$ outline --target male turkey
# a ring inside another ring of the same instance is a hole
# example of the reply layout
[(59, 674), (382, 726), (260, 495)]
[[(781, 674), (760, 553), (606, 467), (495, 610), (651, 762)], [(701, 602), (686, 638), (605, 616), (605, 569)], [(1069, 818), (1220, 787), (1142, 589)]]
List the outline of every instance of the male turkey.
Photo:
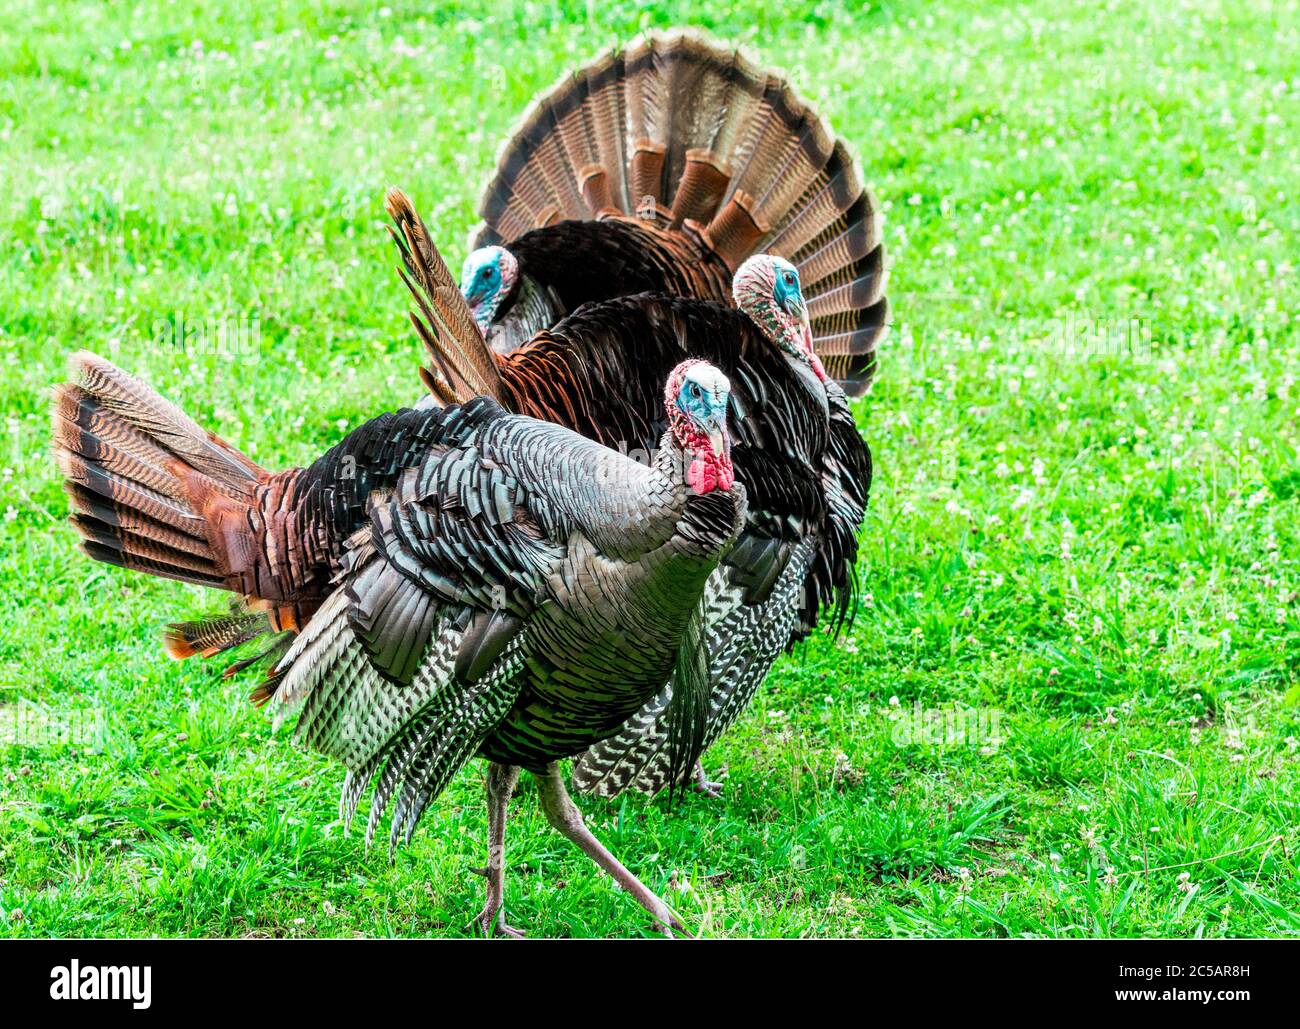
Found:
[[(707, 592), (711, 705), (706, 741), (710, 745), (746, 706), (778, 654), (812, 629), (824, 604), (834, 604), (838, 624), (850, 607), (857, 540), (871, 478), (871, 456), (856, 428), (843, 391), (826, 375), (811, 345), (808, 318), (797, 269), (782, 258), (756, 254), (742, 265), (733, 282), (737, 309), (702, 300), (645, 293), (586, 305), (504, 356), (486, 347), (423, 223), (402, 194), (390, 193), (405, 269), (403, 276), (424, 317), (411, 315), (435, 363), (421, 375), (435, 397), (450, 403), (465, 392), (490, 392), (511, 410), (562, 424), (611, 447), (648, 452), (660, 430), (656, 382), (688, 353), (696, 353), (722, 369), (732, 382), (734, 467), (749, 496), (749, 520), (741, 541), (713, 578)], [(672, 691), (654, 699), (620, 732), (585, 755), (574, 769), (578, 788), (611, 796), (630, 786), (652, 794), (673, 783), (664, 721)], [(696, 766), (696, 782), (707, 793), (716, 789)]]
[(173, 651), (218, 650), (309, 617), (258, 693), (284, 713), (297, 711), (297, 738), (349, 768), (340, 808), (349, 821), (365, 788), (374, 783), (367, 842), (392, 801), (390, 846), (409, 836), (427, 805), (476, 752), (488, 757), (491, 801), (487, 903), (476, 921), (487, 932), (515, 933), (504, 921), (502, 856), (505, 807), (520, 766), (536, 774), (545, 816), (650, 911), (660, 926), (681, 928), (665, 906), (591, 835), (566, 793), (557, 763), (611, 734), (673, 676), (672, 733), (673, 770), (684, 773), (698, 754), (706, 702), (700, 599), (707, 580), (745, 523), (745, 490), (734, 483), (726, 415), (730, 384), (712, 365), (689, 359), (673, 367), (659, 401), (667, 423), (650, 464), (642, 464), (555, 424), (506, 413), (491, 397), (429, 411), (402, 411), (363, 425), (310, 467), (271, 475), (197, 425), (147, 386), (94, 355), (83, 353), (73, 359), (80, 381), (56, 389), (55, 447), (88, 554), (125, 567), (235, 591), (266, 612), (175, 629)]
[(787, 258), (797, 268), (806, 294), (814, 349), (830, 373), (851, 397), (865, 393), (875, 369), (875, 349), (887, 323), (883, 260), (874, 207), (847, 146), (782, 76), (760, 70), (738, 52), (689, 32), (651, 33), (632, 46), (612, 51), (563, 78), (535, 102), (499, 156), (496, 173), (484, 192), (460, 285), (492, 347), (505, 354), (583, 303), (650, 290), (731, 303), (731, 277), (746, 258), (760, 251)]

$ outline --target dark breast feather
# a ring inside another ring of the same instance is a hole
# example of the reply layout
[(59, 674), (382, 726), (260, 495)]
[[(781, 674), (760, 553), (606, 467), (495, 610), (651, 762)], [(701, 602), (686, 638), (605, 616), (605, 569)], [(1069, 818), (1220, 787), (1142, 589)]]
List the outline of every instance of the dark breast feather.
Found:
[(824, 494), (834, 498), (827, 508), (826, 532), (820, 538), (807, 579), (813, 590), (806, 590), (800, 613), (800, 625), (795, 635), (796, 640), (806, 635), (817, 623), (817, 615), (823, 605), (833, 605), (833, 629), (837, 633), (851, 617), (857, 589), (856, 570), (858, 535), (864, 517), (874, 470), (871, 452), (858, 430), (846, 400), (842, 397), (831, 402), (829, 446), (823, 457)]
[[(851, 593), (856, 545), (843, 540), (843, 529), (827, 505), (824, 467), (833, 444), (824, 402), (811, 385), (741, 312), (711, 302), (649, 293), (584, 305), (501, 362), (505, 406), (510, 409), (567, 426), (616, 450), (650, 452), (664, 431), (663, 383), (677, 363), (691, 356), (713, 363), (731, 378), (734, 404), (730, 421), (736, 477), (748, 495), (748, 532), (791, 543), (811, 532), (831, 538), (809, 575), (810, 609)], [(841, 436), (835, 445), (852, 449), (853, 442)], [(856, 470), (862, 463), (850, 457), (846, 462)]]
[(567, 220), (529, 231), (506, 245), (519, 262), (520, 274), (555, 292), (566, 311), (573, 312), (583, 304), (650, 291), (712, 300), (724, 305), (730, 304), (730, 271), (722, 261), (684, 234), (627, 219), (611, 218), (595, 221)]

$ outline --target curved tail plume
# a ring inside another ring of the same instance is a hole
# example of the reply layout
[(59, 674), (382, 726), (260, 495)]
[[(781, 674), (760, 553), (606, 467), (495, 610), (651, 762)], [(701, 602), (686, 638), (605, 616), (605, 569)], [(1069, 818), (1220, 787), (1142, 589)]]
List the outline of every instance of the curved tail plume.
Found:
[(466, 402), (481, 394), (500, 398), (500, 381), (493, 353), (487, 345), (458, 286), (410, 199), (400, 189), (390, 188), (385, 195), (385, 208), (395, 224), (389, 231), (401, 254), (405, 267), (399, 274), (418, 305), (423, 318), (412, 312), (410, 316), (441, 377), (421, 368), (421, 377), (429, 391), (443, 404)]

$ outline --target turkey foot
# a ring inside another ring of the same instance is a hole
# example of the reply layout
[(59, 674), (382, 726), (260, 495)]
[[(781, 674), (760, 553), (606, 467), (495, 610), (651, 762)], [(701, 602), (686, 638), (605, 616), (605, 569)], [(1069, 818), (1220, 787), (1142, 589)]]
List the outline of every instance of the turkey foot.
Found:
[(488, 806), (488, 864), (484, 869), (473, 869), (487, 879), (485, 907), (465, 928), (474, 928), (485, 937), (500, 936), (521, 938), (526, 934), (506, 923), (504, 907), (504, 843), (507, 808), (519, 775), (519, 767), (489, 762), (485, 777)]
[(513, 938), (525, 938), (525, 932), (506, 924), (504, 907), (501, 900), (493, 897), (489, 887), (489, 896), (483, 911), (467, 925), (465, 929), (473, 929), (486, 938), (501, 936)]
[(693, 786), (697, 791), (712, 799), (718, 799), (722, 796), (721, 791), (724, 784), (720, 782), (714, 782), (709, 780), (701, 762), (695, 764)]
[(671, 938), (674, 930), (690, 936), (686, 929), (671, 912), (661, 898), (652, 892), (596, 839), (586, 827), (581, 813), (568, 795), (558, 763), (550, 763), (541, 775), (537, 776), (542, 809), (550, 825), (577, 846), (614, 879), (619, 886), (634, 897), (654, 918), (656, 930)]

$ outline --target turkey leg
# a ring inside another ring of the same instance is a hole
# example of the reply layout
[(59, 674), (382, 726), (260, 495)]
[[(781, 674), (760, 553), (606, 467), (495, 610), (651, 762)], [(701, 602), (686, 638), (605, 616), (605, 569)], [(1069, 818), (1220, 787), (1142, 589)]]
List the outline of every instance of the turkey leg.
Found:
[(550, 763), (543, 774), (537, 776), (542, 810), (551, 826), (576, 845), (615, 880), (620, 887), (634, 897), (655, 919), (656, 928), (671, 938), (674, 930), (686, 933), (684, 926), (676, 919), (661, 899), (644, 885), (616, 858), (606, 849), (586, 827), (581, 813), (569, 797), (558, 763)]
[(504, 897), (504, 856), (507, 809), (521, 770), (516, 766), (489, 762), (485, 775), (485, 782), (488, 805), (488, 865), (481, 872), (487, 880), (485, 905), (481, 913), (470, 923), (470, 927), (476, 927), (485, 936), (504, 935), (518, 938), (524, 936), (523, 932), (508, 925), (505, 920)]

